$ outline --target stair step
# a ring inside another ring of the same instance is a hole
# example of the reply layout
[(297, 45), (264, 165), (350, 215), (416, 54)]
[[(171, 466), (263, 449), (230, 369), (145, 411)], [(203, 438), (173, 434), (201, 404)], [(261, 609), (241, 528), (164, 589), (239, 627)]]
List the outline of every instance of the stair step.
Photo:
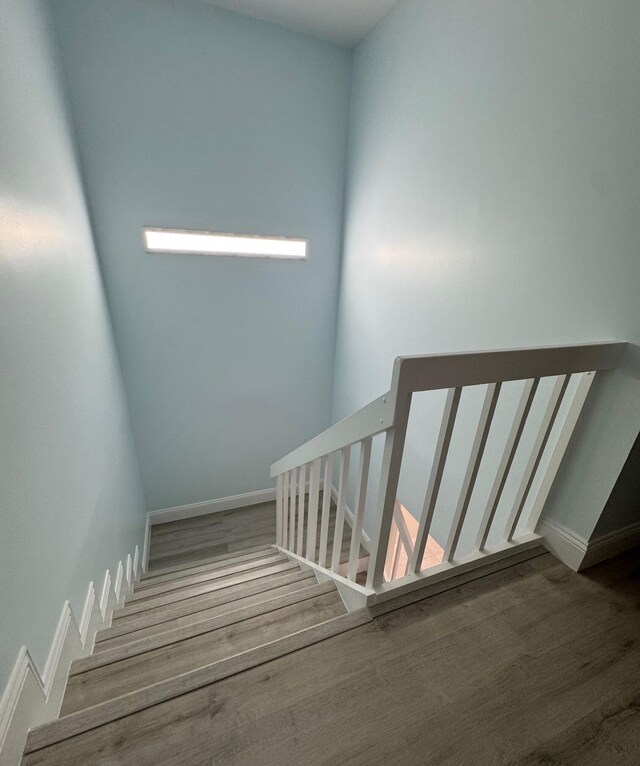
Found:
[(216, 606), (160, 623), (141, 628), (135, 631), (109, 639), (105, 639), (94, 645), (94, 653), (100, 654), (106, 651), (180, 628), (184, 628), (208, 619), (230, 614), (248, 607), (254, 606), (287, 594), (294, 593), (315, 584), (316, 580), (311, 572), (300, 572), (300, 578), (288, 584), (272, 588), (264, 592), (259, 593), (224, 604)]
[(211, 557), (205, 557), (200, 559), (185, 563), (160, 569), (149, 570), (141, 576), (140, 581), (141, 583), (159, 576), (167, 575), (200, 566), (209, 564), (213, 565), (235, 559), (239, 559), (243, 556), (255, 553), (264, 552), (273, 549), (273, 545), (265, 544), (249, 548), (247, 548), (240, 551), (227, 553)]
[(252, 605), (242, 607), (224, 614), (194, 621), (185, 626), (175, 628), (105, 651), (75, 660), (71, 665), (70, 677), (101, 667), (190, 638), (257, 617), (261, 615), (335, 591), (334, 583), (314, 583), (287, 594), (276, 595)]
[(244, 562), (248, 562), (268, 555), (273, 552), (278, 553), (277, 549), (272, 546), (265, 546), (242, 555), (234, 555), (222, 560), (218, 559), (208, 559), (196, 561), (190, 566), (184, 566), (175, 570), (161, 571), (157, 573), (146, 574), (142, 576), (136, 585), (136, 591), (164, 582), (168, 582), (175, 579), (206, 571), (213, 571)]
[[(68, 681), (61, 711), (63, 716), (165, 680), (170, 677), (221, 661), (241, 652), (249, 651), (264, 643), (274, 641), (346, 613), (335, 586), (329, 588), (316, 586), (317, 592), (304, 600), (290, 601), (276, 609), (260, 610), (250, 609), (259, 612), (241, 621), (225, 625), (225, 620), (219, 621), (223, 624), (209, 631), (185, 631), (188, 637), (131, 656), (72, 675)], [(123, 653), (121, 649), (113, 652)]]
[(267, 566), (272, 566), (278, 563), (288, 561), (288, 559), (276, 550), (263, 557), (237, 563), (233, 565), (184, 575), (170, 580), (157, 583), (140, 588), (135, 588), (133, 593), (125, 599), (125, 605), (143, 600), (161, 594), (206, 582), (217, 580), (244, 572), (254, 571)]
[(150, 557), (149, 566), (151, 570), (166, 568), (189, 563), (196, 558), (218, 557), (227, 553), (234, 553), (238, 555), (249, 548), (265, 545), (275, 545), (275, 526), (271, 531), (234, 541), (224, 542), (204, 541), (189, 545), (174, 552), (162, 551), (159, 556), (154, 549)]
[(275, 513), (275, 501), (254, 506), (248, 506), (242, 509), (235, 509), (219, 512), (215, 512), (195, 517), (191, 516), (173, 521), (153, 525), (151, 529), (153, 537), (173, 536), (188, 533), (197, 532), (209, 528), (230, 528), (234, 530), (255, 526), (264, 522), (274, 523)]
[(118, 619), (195, 596), (210, 592), (223, 590), (232, 586), (263, 578), (273, 574), (289, 571), (298, 568), (298, 564), (284, 559), (275, 564), (255, 570), (250, 570), (219, 579), (189, 586), (176, 591), (171, 591), (153, 596), (143, 600), (127, 604), (114, 612), (114, 620)]
[(202, 544), (209, 545), (213, 543), (222, 544), (241, 541), (247, 538), (268, 534), (275, 536), (275, 516), (240, 526), (213, 524), (196, 529), (192, 528), (166, 535), (159, 535), (152, 532), (151, 539), (151, 550), (154, 556), (163, 555), (169, 553), (180, 552), (186, 548), (191, 548)]
[[(373, 617), (367, 608), (341, 615), (246, 651), (110, 700), (62, 717), (54, 721), (36, 727), (30, 732), (25, 750), (26, 755), (117, 720), (206, 686), (277, 658), (345, 632), (371, 621)], [(31, 759), (27, 757), (24, 765), (28, 766)]]
[(264, 593), (274, 588), (300, 582), (313, 576), (310, 572), (302, 572), (299, 568), (271, 576), (229, 587), (219, 591), (210, 592), (132, 615), (114, 620), (111, 627), (99, 631), (96, 637), (96, 650), (99, 642), (111, 639), (172, 620), (192, 615), (203, 610), (230, 604), (244, 598)]

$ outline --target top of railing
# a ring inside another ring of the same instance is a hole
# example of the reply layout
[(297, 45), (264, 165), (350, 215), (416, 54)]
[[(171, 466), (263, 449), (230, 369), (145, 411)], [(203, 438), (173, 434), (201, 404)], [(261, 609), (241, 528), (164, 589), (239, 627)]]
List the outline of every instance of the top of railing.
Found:
[(394, 424), (397, 403), (413, 392), (443, 389), (591, 371), (609, 370), (619, 366), (627, 344), (622, 342), (606, 342), (585, 344), (410, 356), (402, 356), (395, 359), (390, 391), (323, 432), (276, 462), (271, 467), (271, 476), (274, 477), (325, 455), (391, 428)]

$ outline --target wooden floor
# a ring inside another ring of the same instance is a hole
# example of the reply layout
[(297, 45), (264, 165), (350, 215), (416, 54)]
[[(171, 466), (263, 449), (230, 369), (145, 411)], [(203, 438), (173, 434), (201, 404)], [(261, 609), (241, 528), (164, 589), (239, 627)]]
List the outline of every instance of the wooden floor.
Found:
[[(412, 765), (423, 764), (469, 766), (501, 764), (607, 766), (640, 764), (640, 559), (634, 552), (577, 575), (547, 554), (379, 617), (363, 626), (30, 754), (24, 760), (25, 765), (120, 764), (184, 766), (308, 766), (312, 764)], [(180, 546), (167, 540), (153, 551), (153, 561), (176, 562), (196, 556), (189, 524), (177, 521), (174, 531), (183, 536)], [(255, 543), (256, 536), (247, 529), (247, 539)], [(160, 529), (152, 545), (161, 541)]]
[(165, 568), (191, 564), (195, 562), (257, 546), (275, 544), (276, 538), (275, 511), (275, 502), (268, 502), (243, 509), (220, 513), (209, 514), (204, 516), (156, 525), (151, 528), (150, 552), (148, 566), (149, 573)]

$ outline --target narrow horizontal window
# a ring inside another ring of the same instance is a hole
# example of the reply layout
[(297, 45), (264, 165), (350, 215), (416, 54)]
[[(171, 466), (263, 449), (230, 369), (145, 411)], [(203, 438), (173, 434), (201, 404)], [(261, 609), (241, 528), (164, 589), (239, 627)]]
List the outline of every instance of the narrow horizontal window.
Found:
[(167, 253), (271, 258), (294, 259), (304, 259), (307, 255), (307, 240), (285, 237), (270, 237), (251, 235), (223, 234), (223, 233), (145, 227), (143, 231), (146, 251), (153, 253)]

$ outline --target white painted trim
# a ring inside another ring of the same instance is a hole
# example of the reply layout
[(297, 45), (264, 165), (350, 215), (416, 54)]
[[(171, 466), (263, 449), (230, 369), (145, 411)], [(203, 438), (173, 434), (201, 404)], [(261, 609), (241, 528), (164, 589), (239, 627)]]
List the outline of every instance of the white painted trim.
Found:
[[(152, 511), (147, 514), (149, 526), (189, 518), (270, 502), (275, 502), (276, 496), (276, 488), (267, 489), (230, 496), (217, 499)], [(145, 540), (145, 549), (146, 561), (148, 561), (148, 544)]]
[(587, 540), (563, 525), (550, 519), (543, 519), (538, 526), (538, 532), (543, 536), (545, 547), (561, 561), (575, 571), (579, 571), (587, 550)]
[(581, 564), (581, 569), (585, 569), (621, 553), (634, 548), (640, 546), (640, 521), (626, 527), (591, 539), (588, 543), (586, 555)]
[(124, 575), (124, 567), (122, 561), (118, 562), (114, 588), (116, 602), (119, 606), (123, 602), (126, 594), (126, 581)]
[(99, 603), (100, 612), (103, 620), (106, 619), (109, 599), (111, 591), (111, 575), (108, 569), (105, 574), (105, 575)]
[(139, 564), (140, 566), (139, 552), (139, 548), (137, 544), (134, 551), (133, 564), (133, 578), (136, 583), (139, 579), (140, 575)]
[(417, 573), (413, 573), (390, 582), (383, 582), (376, 590), (374, 600), (368, 603), (378, 603), (429, 585), (438, 583), (464, 573), (498, 561), (506, 561), (511, 557), (528, 550), (541, 549), (543, 542), (539, 534), (528, 534), (512, 541), (505, 541), (495, 546), (485, 548), (483, 552), (478, 551), (459, 559), (442, 563)]
[(150, 514), (148, 511), (146, 515), (145, 529), (145, 533), (143, 546), (142, 561), (142, 573), (146, 573), (148, 568), (148, 563), (150, 547), (151, 527), (151, 521)]
[(125, 576), (127, 585), (130, 590), (133, 582), (133, 575), (132, 568), (133, 566), (131, 554), (127, 554), (125, 569)]
[(82, 644), (85, 644), (88, 636), (93, 609), (96, 597), (95, 589), (93, 582), (90, 581), (79, 625), (79, 631)]
[(551, 519), (543, 519), (539, 525), (538, 530), (544, 537), (546, 547), (564, 563), (575, 571), (582, 571), (627, 550), (640, 546), (640, 521), (616, 531), (587, 540), (574, 532), (564, 525)]
[(313, 571), (317, 579), (320, 583), (332, 580), (336, 585), (348, 611), (353, 611), (358, 608), (362, 608), (367, 605), (367, 600), (374, 597), (375, 593), (371, 590), (343, 576), (321, 566), (285, 548), (273, 546), (292, 561), (298, 564), (304, 569)]
[[(370, 552), (371, 540), (369, 536), (363, 528), (362, 531), (362, 541), (361, 539), (362, 547), (368, 552)], [(345, 518), (351, 527), (353, 528), (354, 515), (350, 508), (345, 504)], [(337, 488), (332, 483), (331, 493), (333, 501), (337, 504), (338, 494)]]
[[(93, 581), (89, 584), (79, 621), (68, 602), (64, 603), (43, 671), (40, 673), (26, 647), (20, 648), (6, 687), (0, 699), (0, 765), (5, 766), (16, 766), (20, 764), (29, 729), (38, 725), (53, 720), (58, 716), (65, 690), (71, 663), (76, 658), (90, 654), (93, 649), (96, 632), (110, 624), (113, 608), (119, 599), (124, 599), (132, 587), (137, 567), (132, 565), (131, 555), (117, 565), (116, 587), (112, 587), (113, 580), (110, 570), (106, 571), (102, 589), (98, 600)], [(133, 562), (139, 561), (139, 553), (136, 547)], [(128, 569), (130, 573), (130, 583), (125, 576)]]
[(271, 471), (272, 478), (391, 428), (398, 426), (398, 405), (410, 392), (427, 391), (567, 374), (571, 373), (614, 369), (620, 364), (628, 344), (619, 342), (492, 350), (464, 353), (452, 353), (395, 357), (391, 386), (387, 393), (363, 407), (272, 464)]
[(20, 650), (0, 703), (0, 761), (3, 765), (10, 766), (20, 764), (29, 728), (43, 719), (43, 709), (47, 703), (41, 677), (24, 645)]

